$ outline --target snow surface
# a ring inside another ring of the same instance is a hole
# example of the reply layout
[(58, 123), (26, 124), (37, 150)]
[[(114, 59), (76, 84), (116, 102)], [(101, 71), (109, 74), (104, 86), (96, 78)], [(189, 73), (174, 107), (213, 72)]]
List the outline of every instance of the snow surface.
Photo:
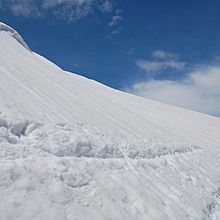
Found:
[(0, 23), (0, 31), (5, 31), (9, 33), (10, 33), (11, 36), (15, 39), (24, 47), (28, 50), (31, 51), (27, 44), (24, 42), (23, 38), (19, 35), (17, 31), (16, 31), (12, 28), (5, 24), (1, 22)]
[(0, 175), (0, 220), (23, 219), (72, 220), (135, 219), (139, 220), (154, 219), (219, 219), (220, 196), (220, 119), (199, 113), (141, 98), (110, 88), (99, 83), (63, 70), (39, 55), (30, 51), (24, 42), (19, 40), (17, 32), (4, 24), (0, 23)]

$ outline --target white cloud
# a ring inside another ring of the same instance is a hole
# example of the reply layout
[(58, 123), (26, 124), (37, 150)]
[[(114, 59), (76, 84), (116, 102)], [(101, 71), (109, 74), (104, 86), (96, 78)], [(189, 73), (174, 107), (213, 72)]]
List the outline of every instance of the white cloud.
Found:
[(33, 15), (37, 16), (41, 16), (41, 14), (36, 5), (32, 4), (32, 1), (28, 1), (22, 0), (18, 2), (16, 1), (15, 1), (12, 3), (8, 5), (9, 9), (11, 10), (13, 14), (17, 16), (20, 15), (27, 17)]
[(148, 81), (144, 82), (136, 83), (130, 88), (125, 90), (131, 93), (144, 97), (156, 100), (162, 102), (186, 108), (205, 113), (213, 115), (220, 116), (220, 67), (216, 66), (207, 66), (205, 67), (201, 67), (195, 71), (188, 74), (182, 81), (162, 80), (158, 80), (152, 79)]
[(123, 17), (118, 15), (116, 15), (112, 17), (112, 21), (107, 24), (110, 26), (116, 26), (117, 25), (119, 21), (123, 20)]
[[(51, 4), (53, 5), (47, 5), (48, 9), (52, 9), (53, 12), (56, 17), (58, 17), (62, 18), (67, 21), (76, 21), (83, 17), (85, 17), (93, 13), (94, 8), (93, 8), (95, 5), (93, 0), (76, 0), (72, 1), (62, 0), (57, 0)], [(53, 4), (58, 3), (55, 5)]]
[(118, 27), (110, 33), (114, 34), (118, 34), (124, 29), (121, 27)]
[(136, 60), (136, 65), (141, 69), (145, 71), (146, 73), (151, 74), (160, 73), (168, 69), (178, 70), (182, 70), (185, 68), (186, 64), (186, 62), (184, 62), (178, 61), (178, 55), (161, 50), (154, 50), (151, 55), (153, 58), (153, 60), (148, 60), (142, 59)]
[(104, 3), (100, 5), (99, 9), (103, 12), (111, 12), (113, 10), (113, 6), (112, 2), (108, 1), (105, 1)]
[(52, 8), (58, 6), (65, 6), (69, 7), (71, 6), (75, 6), (79, 7), (87, 5), (87, 6), (91, 6), (91, 5), (96, 2), (93, 0), (43, 0), (42, 3), (43, 7), (46, 8)]
[(156, 50), (152, 52), (152, 57), (163, 59), (168, 59), (166, 58), (170, 59), (168, 58), (175, 58), (173, 59), (177, 58), (177, 54), (170, 53), (162, 50)]
[(0, 6), (0, 10), (9, 10), (15, 15), (21, 15), (26, 17), (29, 16), (45, 16), (50, 11), (54, 16), (62, 19), (68, 21), (76, 21), (81, 18), (89, 15), (93, 14), (97, 9), (103, 13), (108, 13), (113, 9), (112, 0), (38, 0), (40, 1), (32, 0), (5, 0)]
[(174, 60), (157, 61), (141, 60), (137, 60), (136, 63), (137, 66), (148, 73), (159, 73), (167, 69), (172, 69), (181, 70), (185, 68), (186, 64), (185, 62), (182, 62)]
[(122, 10), (118, 9), (116, 9), (114, 10), (115, 14), (116, 15), (112, 16), (112, 18), (111, 22), (108, 23), (108, 26), (112, 27), (113, 31), (112, 29), (111, 34), (115, 35), (120, 33), (122, 31), (123, 27), (119, 26), (120, 22), (121, 21), (125, 19), (120, 15), (122, 12)]

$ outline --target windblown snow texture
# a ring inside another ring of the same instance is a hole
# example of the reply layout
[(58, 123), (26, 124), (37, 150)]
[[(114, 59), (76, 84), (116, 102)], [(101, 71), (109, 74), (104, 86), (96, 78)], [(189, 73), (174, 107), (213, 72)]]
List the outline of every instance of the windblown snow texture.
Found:
[(220, 119), (191, 111), (163, 104), (118, 91), (86, 78), (64, 71), (46, 59), (31, 51), (22, 38), (16, 31), (0, 22), (0, 199), (0, 220), (7, 220), (17, 219), (26, 220), (32, 219), (63, 220), (92, 220), (135, 219), (139, 220), (154, 219), (219, 219), (220, 195)]

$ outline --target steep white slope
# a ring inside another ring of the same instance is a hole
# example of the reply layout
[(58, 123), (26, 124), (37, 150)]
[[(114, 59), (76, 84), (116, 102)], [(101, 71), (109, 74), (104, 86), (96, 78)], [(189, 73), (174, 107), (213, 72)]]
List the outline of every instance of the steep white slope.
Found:
[(148, 100), (115, 90), (96, 82), (74, 74), (64, 71), (44, 58), (30, 51), (28, 47), (10, 33), (18, 33), (1, 23), (0, 28), (0, 162), (0, 198), (0, 219), (194, 219), (211, 218), (215, 212), (212, 204), (217, 204), (218, 198), (212, 195), (218, 195), (220, 184), (220, 119), (183, 109)]

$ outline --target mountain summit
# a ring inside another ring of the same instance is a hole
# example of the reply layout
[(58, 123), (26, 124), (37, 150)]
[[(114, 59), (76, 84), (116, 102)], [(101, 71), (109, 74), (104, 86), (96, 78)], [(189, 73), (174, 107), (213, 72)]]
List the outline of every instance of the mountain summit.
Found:
[(27, 44), (25, 43), (23, 39), (17, 31), (16, 31), (12, 28), (5, 24), (1, 22), (0, 23), (0, 32), (2, 31), (3, 33), (3, 31), (10, 35), (16, 40), (25, 48), (30, 51), (31, 51)]
[(63, 70), (43, 57), (31, 51), (20, 35), (12, 28), (0, 22), (0, 165), (0, 198), (0, 219), (65, 219), (69, 220), (104, 219), (159, 219), (213, 219), (217, 216), (220, 200), (220, 162), (220, 119), (188, 110), (145, 99), (113, 89), (94, 81)]

